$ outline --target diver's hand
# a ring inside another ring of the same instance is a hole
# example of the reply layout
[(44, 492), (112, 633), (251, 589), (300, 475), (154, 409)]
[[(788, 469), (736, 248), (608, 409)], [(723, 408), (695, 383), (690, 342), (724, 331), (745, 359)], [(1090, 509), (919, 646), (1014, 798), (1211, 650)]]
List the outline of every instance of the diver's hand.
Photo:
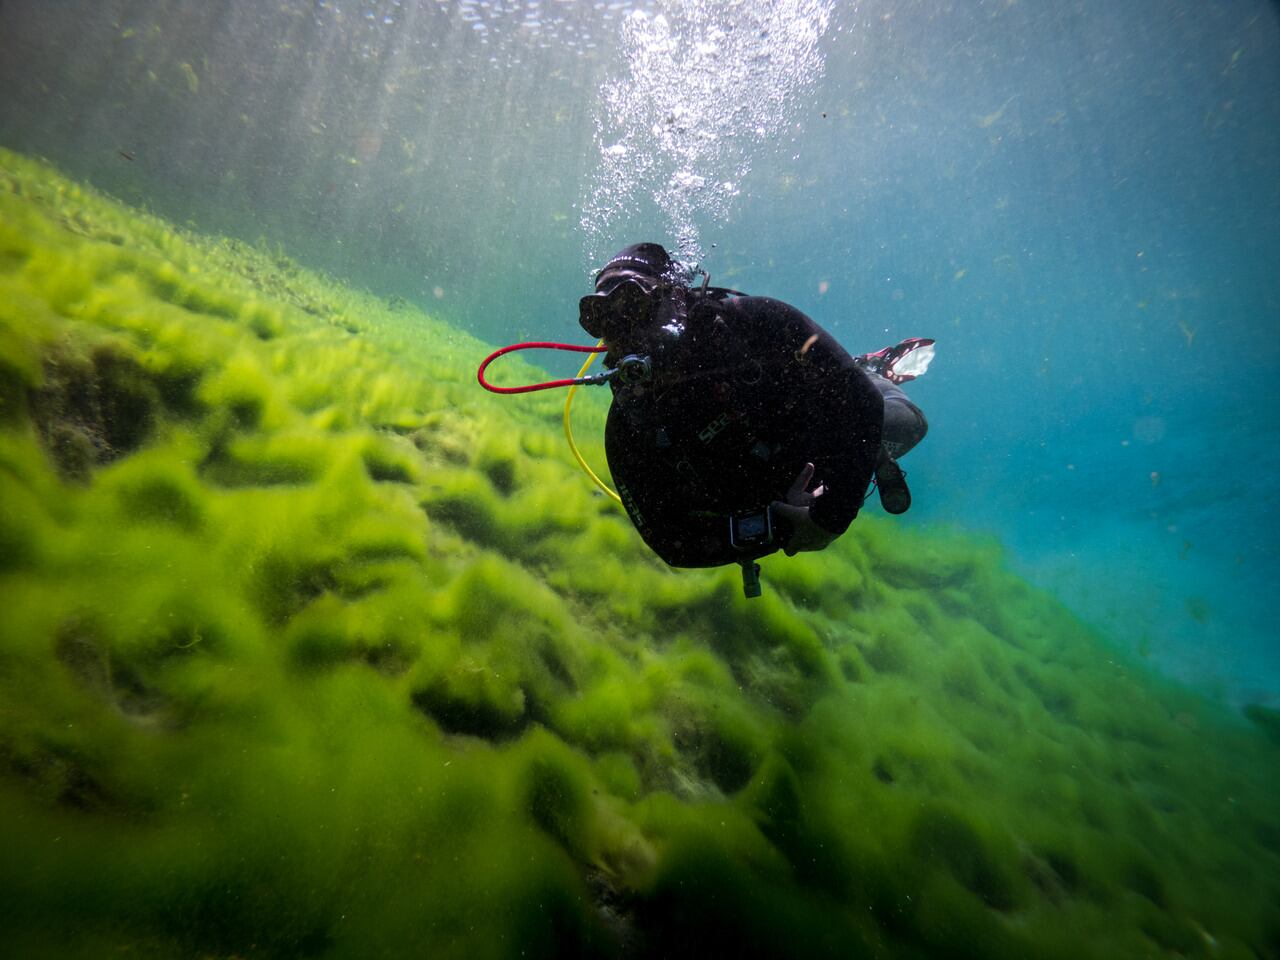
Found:
[(792, 531), (784, 547), (785, 554), (793, 557), (797, 552), (822, 550), (838, 537), (812, 520), (809, 510), (812, 503), (825, 491), (821, 484), (811, 492), (807, 489), (814, 473), (814, 465), (807, 462), (788, 491), (786, 501), (773, 501), (771, 508), (775, 515), (783, 517), (789, 522)]

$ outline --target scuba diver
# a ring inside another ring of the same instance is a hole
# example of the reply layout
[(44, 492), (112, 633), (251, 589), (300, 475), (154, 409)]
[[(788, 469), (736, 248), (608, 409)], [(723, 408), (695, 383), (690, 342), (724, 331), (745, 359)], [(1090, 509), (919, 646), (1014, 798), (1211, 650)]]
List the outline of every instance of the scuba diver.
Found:
[(621, 503), (646, 544), (668, 564), (682, 568), (741, 563), (747, 596), (759, 595), (757, 559), (781, 548), (788, 555), (825, 548), (845, 531), (860, 509), (873, 476), (886, 512), (905, 513), (912, 501), (898, 460), (928, 432), (924, 415), (905, 395), (899, 385), (924, 372), (933, 356), (933, 340), (916, 338), (855, 358), (804, 313), (781, 301), (711, 286), (704, 272), (701, 285), (657, 243), (626, 246), (595, 277), (594, 292), (580, 300), (580, 326), (607, 347), (606, 364), (619, 373), (609, 381), (613, 394), (605, 432), (606, 454)]

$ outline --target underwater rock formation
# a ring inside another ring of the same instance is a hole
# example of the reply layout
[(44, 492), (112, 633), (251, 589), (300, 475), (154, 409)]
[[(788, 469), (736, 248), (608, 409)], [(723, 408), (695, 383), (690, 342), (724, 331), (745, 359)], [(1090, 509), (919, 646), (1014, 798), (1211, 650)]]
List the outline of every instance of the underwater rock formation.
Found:
[[(474, 364), (491, 348), (404, 303), (388, 304), (309, 273), (279, 254), (179, 231), (14, 154), (0, 152), (0, 896), (0, 952), (7, 956), (257, 956), (1280, 957), (1280, 760), (1272, 714), (1256, 713), (1256, 726), (1149, 673), (1006, 569), (995, 544), (863, 518), (824, 554), (765, 560), (765, 597), (745, 601), (734, 570), (673, 572), (647, 553), (620, 510), (582, 479), (559, 438), (559, 397), (494, 398), (474, 386)], [(575, 413), (586, 457), (601, 466), (602, 398), (584, 397)]]

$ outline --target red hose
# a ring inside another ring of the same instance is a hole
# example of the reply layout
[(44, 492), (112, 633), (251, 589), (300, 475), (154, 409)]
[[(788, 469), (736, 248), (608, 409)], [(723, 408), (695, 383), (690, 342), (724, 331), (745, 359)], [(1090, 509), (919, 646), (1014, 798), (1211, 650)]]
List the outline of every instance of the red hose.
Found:
[(563, 379), (512, 387), (498, 387), (487, 382), (484, 376), (485, 370), (491, 362), (504, 354), (519, 350), (539, 348), (588, 353), (605, 352), (608, 348), (604, 346), (588, 346), (549, 342), (526, 342), (514, 344), (498, 349), (485, 358), (478, 368), (477, 379), (481, 386), (492, 392), (502, 394), (512, 394), (529, 392), (554, 388), (571, 386), (582, 381), (573, 378)]

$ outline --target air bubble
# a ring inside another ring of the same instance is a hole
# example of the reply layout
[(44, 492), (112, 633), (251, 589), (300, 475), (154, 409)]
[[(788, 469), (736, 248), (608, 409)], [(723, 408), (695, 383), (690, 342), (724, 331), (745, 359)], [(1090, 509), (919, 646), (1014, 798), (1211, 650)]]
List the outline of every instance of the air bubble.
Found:
[[(624, 66), (603, 82), (595, 132), (599, 156), (589, 195), (581, 204), (588, 259), (594, 263), (610, 252), (603, 245), (616, 242), (637, 209), (654, 203), (666, 220), (669, 235), (680, 238), (680, 255), (693, 263), (700, 259), (700, 226), (722, 226), (755, 155), (772, 149), (798, 119), (801, 99), (821, 75), (824, 63), (819, 44), (831, 20), (835, 0), (752, 0), (728, 5), (712, 0), (658, 0), (653, 14), (634, 9), (619, 26)], [(760, 51), (761, 36), (768, 37), (768, 50)]]

